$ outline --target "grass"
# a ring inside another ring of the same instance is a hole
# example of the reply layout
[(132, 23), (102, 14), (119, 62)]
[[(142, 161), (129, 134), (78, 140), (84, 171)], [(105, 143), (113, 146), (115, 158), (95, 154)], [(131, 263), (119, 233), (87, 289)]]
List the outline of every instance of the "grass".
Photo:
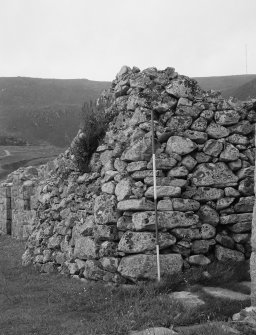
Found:
[[(37, 166), (41, 164), (45, 164), (48, 161), (53, 159), (62, 152), (66, 149), (47, 145), (43, 146), (0, 146), (0, 180), (4, 179), (7, 175), (20, 167), (23, 167), (31, 165)], [(4, 150), (8, 150), (11, 155), (6, 157)]]
[[(192, 272), (183, 275), (183, 281), (179, 278), (167, 278), (160, 284), (152, 283), (146, 284), (142, 283), (138, 286), (127, 286), (117, 287), (96, 283), (92, 284), (86, 283), (57, 274), (46, 275), (40, 274), (32, 267), (23, 268), (20, 263), (21, 255), (24, 249), (24, 243), (0, 235), (0, 335), (7, 335), (119, 335), (128, 334), (130, 331), (152, 327), (174, 327), (219, 320), (227, 320), (235, 313), (249, 305), (249, 301), (242, 304), (230, 304), (230, 301), (211, 298), (204, 294), (205, 306), (195, 310), (186, 308), (169, 297), (169, 293), (173, 292), (176, 288), (182, 289), (185, 281), (188, 288), (194, 287)], [(208, 332), (201, 330), (195, 334), (221, 335), (221, 332), (216, 332), (219, 326), (210, 324), (205, 326)], [(193, 278), (197, 279), (195, 273)], [(197, 269), (199, 274), (201, 269)]]

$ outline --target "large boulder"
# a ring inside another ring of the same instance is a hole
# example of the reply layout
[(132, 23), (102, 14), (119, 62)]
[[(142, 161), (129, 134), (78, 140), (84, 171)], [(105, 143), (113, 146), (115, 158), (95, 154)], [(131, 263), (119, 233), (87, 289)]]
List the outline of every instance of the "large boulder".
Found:
[(232, 249), (225, 248), (219, 245), (216, 245), (215, 250), (215, 255), (218, 260), (223, 262), (230, 261), (238, 262), (246, 260), (245, 259), (245, 257), (243, 253), (239, 251), (235, 250), (230, 250)]
[(170, 154), (175, 153), (176, 153), (180, 155), (184, 155), (189, 153), (195, 150), (197, 146), (195, 143), (188, 138), (180, 137), (182, 136), (172, 136), (168, 139), (166, 149), (166, 153)]
[(117, 203), (116, 199), (114, 195), (102, 194), (95, 199), (94, 210), (94, 216), (96, 224), (105, 224), (116, 223), (116, 222), (120, 215), (119, 214), (116, 209), (117, 209)]
[[(124, 277), (129, 279), (135, 281), (142, 279), (146, 279), (155, 280), (157, 277), (157, 270), (156, 255), (149, 255), (142, 254), (138, 255), (135, 255), (124, 257), (121, 260), (118, 268), (118, 272)], [(183, 264), (182, 256), (178, 254), (169, 254), (165, 255), (160, 255), (161, 275), (168, 275), (181, 273)]]
[[(199, 219), (197, 215), (190, 212), (185, 213), (177, 211), (168, 211), (162, 211), (164, 212), (158, 211), (158, 223), (159, 229), (172, 229), (178, 227), (189, 227), (195, 225), (199, 223)], [(132, 228), (137, 231), (148, 230), (154, 230), (156, 221), (155, 220), (155, 213), (148, 211), (149, 212), (134, 213), (132, 216), (132, 221), (133, 225)]]
[(97, 257), (98, 255), (97, 251), (97, 247), (94, 240), (92, 238), (85, 236), (81, 236), (80, 238), (76, 239), (75, 244), (74, 252), (74, 256), (75, 258), (84, 259), (93, 259)]
[[(118, 245), (118, 250), (129, 254), (145, 252), (146, 251), (154, 250), (156, 241), (154, 233), (148, 232), (134, 232), (128, 231), (123, 234), (123, 235)], [(176, 238), (172, 235), (168, 233), (160, 233), (159, 236), (159, 243), (160, 249), (168, 247), (176, 243)]]
[(151, 138), (147, 137), (143, 137), (143, 138), (137, 141), (129, 148), (124, 152), (121, 158), (122, 160), (127, 161), (149, 161), (151, 157), (152, 153), (152, 147)]
[(187, 77), (183, 76), (179, 76), (179, 78), (175, 79), (173, 79), (169, 85), (166, 88), (167, 93), (177, 98), (182, 98), (180, 97), (187, 98), (193, 98), (193, 96), (201, 93), (202, 92), (196, 81)]
[(198, 165), (198, 166), (193, 174), (192, 181), (193, 185), (198, 186), (210, 186), (219, 187), (232, 186), (237, 183), (238, 179), (238, 177), (228, 168), (226, 164), (222, 162), (219, 162), (215, 164), (211, 163), (207, 163)]
[(125, 200), (118, 202), (117, 209), (120, 211), (137, 211), (154, 210), (154, 203), (151, 201), (146, 200), (145, 198), (140, 198), (142, 199), (131, 199)]

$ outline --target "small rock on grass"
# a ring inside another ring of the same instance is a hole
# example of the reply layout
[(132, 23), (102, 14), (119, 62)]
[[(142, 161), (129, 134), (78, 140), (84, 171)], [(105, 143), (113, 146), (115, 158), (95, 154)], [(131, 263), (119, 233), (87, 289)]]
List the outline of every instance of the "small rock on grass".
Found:
[(168, 328), (162, 327), (151, 327), (153, 328), (148, 328), (144, 330), (138, 331), (133, 331), (128, 334), (130, 335), (178, 335), (178, 333)]
[(214, 297), (219, 298), (232, 300), (239, 301), (244, 301), (250, 299), (250, 295), (248, 295), (243, 293), (237, 292), (231, 290), (218, 287), (204, 287), (203, 290), (206, 293)]
[(205, 303), (202, 299), (201, 300), (197, 294), (186, 291), (181, 291), (179, 292), (175, 292), (169, 295), (170, 298), (179, 301), (184, 307), (189, 308), (194, 308), (199, 307), (205, 304)]

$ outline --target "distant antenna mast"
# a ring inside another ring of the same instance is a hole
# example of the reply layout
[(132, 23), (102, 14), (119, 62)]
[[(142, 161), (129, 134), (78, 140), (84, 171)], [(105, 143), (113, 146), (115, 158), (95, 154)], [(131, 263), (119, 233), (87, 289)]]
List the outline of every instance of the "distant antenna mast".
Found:
[(248, 72), (248, 68), (247, 55), (247, 44), (245, 44), (245, 61), (246, 65), (245, 63), (246, 67), (246, 75)]

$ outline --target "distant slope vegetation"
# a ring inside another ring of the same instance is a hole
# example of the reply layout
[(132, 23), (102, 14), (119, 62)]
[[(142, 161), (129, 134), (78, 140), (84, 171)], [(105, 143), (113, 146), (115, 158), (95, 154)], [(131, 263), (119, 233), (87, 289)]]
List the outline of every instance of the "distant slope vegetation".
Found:
[(221, 91), (224, 98), (227, 98), (231, 96), (235, 97), (242, 100), (246, 100), (249, 96), (252, 97), (256, 97), (256, 90), (255, 86), (256, 74), (252, 74), (248, 75), (239, 75), (227, 76), (205, 77), (195, 77), (199, 84), (204, 90), (208, 90), (212, 89)]
[(63, 80), (57, 79), (42, 79), (34, 78), (18, 77), (16, 78), (0, 78), (0, 136), (12, 136), (21, 138), (27, 141), (31, 144), (38, 144), (47, 143), (59, 146), (64, 146), (68, 145), (77, 132), (81, 118), (81, 109), (84, 102), (96, 99), (104, 89), (109, 88), (110, 82), (91, 81), (86, 79)]
[(234, 96), (241, 100), (246, 100), (250, 98), (256, 98), (256, 78), (238, 88), (234, 93)]

